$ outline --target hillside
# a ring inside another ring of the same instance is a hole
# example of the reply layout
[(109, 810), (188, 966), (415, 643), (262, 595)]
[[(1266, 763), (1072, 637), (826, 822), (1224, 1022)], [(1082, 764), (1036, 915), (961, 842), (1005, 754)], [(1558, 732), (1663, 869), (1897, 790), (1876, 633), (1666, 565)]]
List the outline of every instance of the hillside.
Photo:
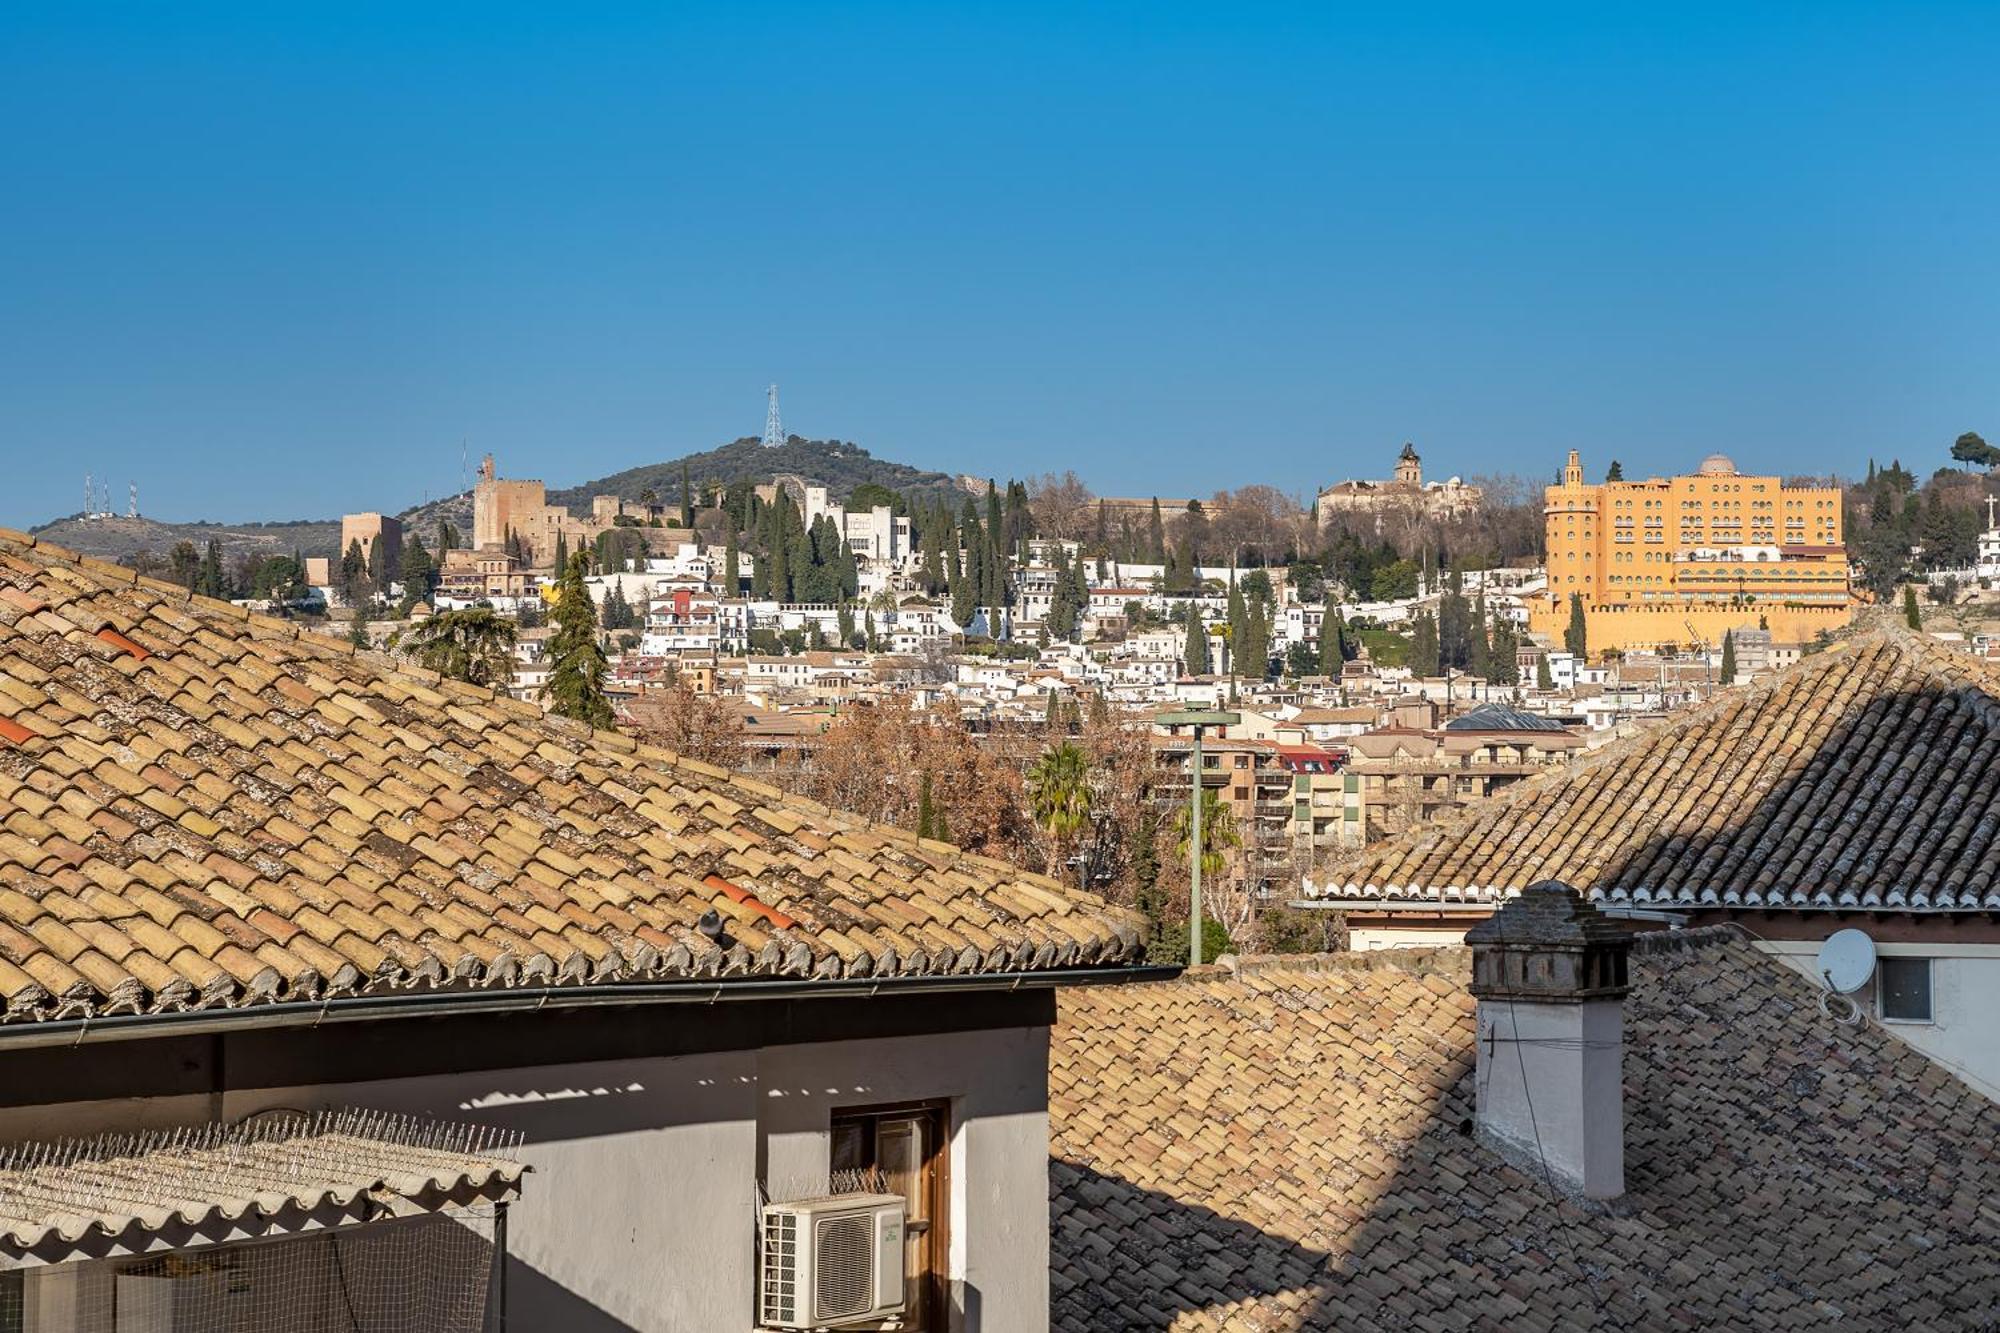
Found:
[[(855, 443), (830, 440), (808, 440), (793, 435), (784, 446), (766, 450), (758, 438), (748, 437), (681, 459), (649, 464), (548, 492), (549, 503), (562, 504), (579, 516), (588, 515), (592, 495), (607, 494), (635, 501), (650, 487), (663, 503), (678, 500), (683, 464), (694, 483), (768, 482), (775, 474), (791, 473), (828, 487), (836, 497), (845, 497), (861, 484), (872, 483), (897, 491), (936, 496), (959, 493), (958, 483), (948, 475), (876, 458)], [(240, 555), (299, 554), (336, 556), (339, 519), (233, 523), (166, 523), (144, 518), (83, 519), (73, 514), (33, 529), (35, 534), (89, 555), (120, 562), (147, 551), (163, 558), (182, 539), (204, 549), (211, 538), (220, 541), (227, 562)], [(466, 535), (472, 527), (471, 495), (460, 493), (400, 511), (406, 530), (432, 540), (442, 518)]]
[(339, 537), (339, 519), (230, 524), (210, 522), (166, 523), (142, 517), (135, 519), (120, 517), (85, 520), (73, 514), (31, 529), (34, 535), (85, 554), (121, 562), (146, 551), (163, 558), (183, 539), (204, 550), (211, 539), (221, 542), (225, 563), (243, 555), (260, 556), (277, 554), (330, 555)]
[(683, 466), (698, 489), (705, 482), (769, 481), (774, 474), (792, 473), (828, 487), (836, 497), (845, 497), (861, 484), (873, 483), (895, 491), (934, 495), (956, 494), (958, 484), (948, 475), (876, 458), (858, 444), (833, 440), (809, 440), (794, 435), (782, 446), (766, 449), (758, 437), (741, 438), (711, 450), (670, 461), (645, 465), (566, 488), (549, 490), (549, 502), (567, 505), (575, 514), (587, 513), (592, 495), (606, 494), (636, 501), (648, 487), (664, 502), (678, 499)]

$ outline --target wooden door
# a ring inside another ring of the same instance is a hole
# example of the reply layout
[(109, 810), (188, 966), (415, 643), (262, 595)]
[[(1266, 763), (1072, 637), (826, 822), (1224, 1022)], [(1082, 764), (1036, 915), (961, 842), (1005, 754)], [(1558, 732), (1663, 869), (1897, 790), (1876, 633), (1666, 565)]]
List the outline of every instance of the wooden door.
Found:
[(831, 1165), (835, 1190), (859, 1187), (902, 1196), (906, 1204), (905, 1309), (900, 1327), (913, 1333), (945, 1333), (947, 1313), (947, 1126), (943, 1106), (926, 1105), (835, 1113), (832, 1126)]

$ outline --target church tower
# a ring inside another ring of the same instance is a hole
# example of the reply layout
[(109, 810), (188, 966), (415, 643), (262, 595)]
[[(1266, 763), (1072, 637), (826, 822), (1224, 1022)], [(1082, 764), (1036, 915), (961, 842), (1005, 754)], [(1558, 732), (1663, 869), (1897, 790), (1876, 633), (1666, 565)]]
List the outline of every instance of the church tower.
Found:
[(1412, 443), (1406, 442), (1399, 454), (1395, 472), (1395, 482), (1420, 489), (1422, 482), (1420, 459)]

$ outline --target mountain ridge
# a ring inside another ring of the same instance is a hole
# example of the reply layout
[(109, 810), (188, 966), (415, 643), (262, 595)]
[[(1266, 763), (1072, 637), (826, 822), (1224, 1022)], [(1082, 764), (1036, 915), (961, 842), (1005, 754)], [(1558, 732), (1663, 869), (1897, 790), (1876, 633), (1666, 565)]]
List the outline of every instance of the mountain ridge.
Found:
[[(960, 492), (959, 482), (948, 474), (875, 457), (860, 445), (841, 440), (812, 440), (794, 435), (781, 445), (766, 449), (758, 437), (743, 437), (716, 447), (661, 462), (647, 463), (565, 487), (548, 487), (546, 498), (580, 516), (588, 515), (592, 495), (607, 494), (634, 501), (649, 487), (663, 504), (678, 501), (683, 466), (696, 489), (710, 483), (767, 482), (775, 475), (793, 474), (828, 487), (835, 498), (845, 498), (859, 485), (876, 484), (898, 492), (940, 497)], [(340, 518), (229, 522), (202, 520), (177, 524), (143, 517), (88, 519), (79, 513), (53, 519), (29, 529), (30, 534), (98, 558), (124, 561), (147, 551), (164, 558), (175, 544), (186, 539), (202, 549), (212, 538), (222, 545), (224, 558), (299, 553), (306, 556), (337, 556)], [(472, 524), (472, 495), (462, 492), (393, 512), (407, 530), (431, 540), (441, 518), (468, 535)]]

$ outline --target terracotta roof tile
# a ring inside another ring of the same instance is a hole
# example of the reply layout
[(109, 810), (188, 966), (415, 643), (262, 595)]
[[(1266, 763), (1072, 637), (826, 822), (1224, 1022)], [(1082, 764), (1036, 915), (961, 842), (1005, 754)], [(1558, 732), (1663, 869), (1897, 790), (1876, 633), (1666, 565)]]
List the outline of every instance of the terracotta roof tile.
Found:
[(1474, 1025), (1462, 951), (1250, 964), (1240, 975), (1208, 969), (1173, 982), (1064, 992), (1050, 1052), (1052, 1328), (1061, 1333), (1148, 1329), (1253, 1331), (1419, 1329), (1991, 1328), (2000, 1315), (1999, 1161), (2000, 1109), (1878, 1027), (1844, 1028), (1822, 1018), (1810, 982), (1722, 927), (1635, 953), (1625, 1013), (1626, 1196), (1604, 1207), (1553, 1196), (1539, 1174), (1516, 1170), (1463, 1131), (1474, 1115)]
[(1751, 685), (1730, 689), (1640, 735), (1514, 786), (1490, 802), (1335, 860), (1316, 886), (1332, 896), (1488, 898), (1552, 877), (1616, 900), (1685, 905), (2000, 909), (2000, 676), (1985, 663), (1908, 632), (1888, 628), (1860, 635)]
[[(1138, 956), (1136, 919), (1038, 876), (883, 828), (611, 733), (595, 733), (486, 690), (436, 679), (276, 621), (11, 536), (0, 535), (0, 901), (0, 1021), (327, 997), (330, 993), (451, 984), (566, 984), (730, 974), (849, 976), (1126, 963)], [(693, 929), (711, 907), (728, 919), (723, 947)], [(52, 892), (64, 906), (58, 915), (36, 899)], [(703, 881), (713, 873), (743, 897)]]

